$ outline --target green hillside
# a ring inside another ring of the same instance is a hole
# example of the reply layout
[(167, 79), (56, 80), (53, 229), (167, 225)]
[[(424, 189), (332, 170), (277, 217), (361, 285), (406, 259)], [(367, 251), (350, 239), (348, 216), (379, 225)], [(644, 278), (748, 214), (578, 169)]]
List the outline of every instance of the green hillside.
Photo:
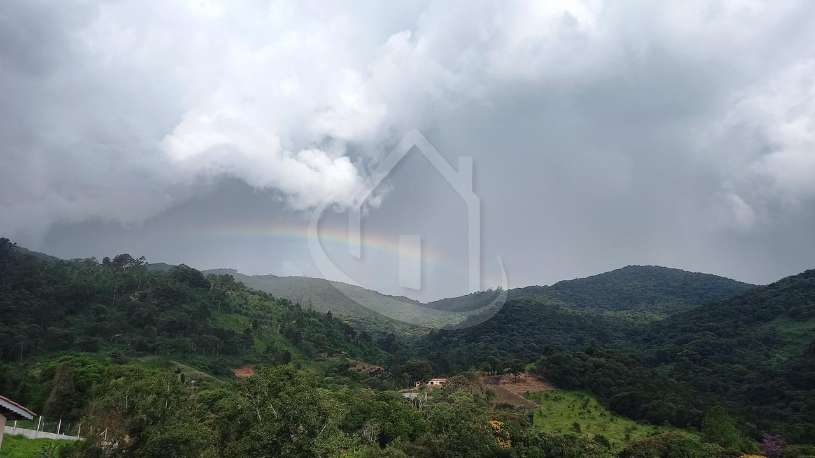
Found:
[(98, 262), (92, 259), (66, 261), (45, 259), (14, 248), (7, 239), (0, 239), (0, 313), (0, 360), (17, 361), (49, 353), (70, 351), (95, 352), (115, 352), (127, 356), (161, 355), (170, 357), (180, 355), (220, 369), (237, 364), (316, 356), (322, 354), (344, 354), (376, 360), (383, 356), (370, 337), (329, 316), (300, 308), (297, 304), (248, 289), (228, 275), (204, 276), (201, 272), (183, 265), (164, 271), (148, 271), (143, 260), (125, 254)]
[[(433, 331), (419, 339), (377, 338), (336, 318), (332, 310), (305, 309), (288, 299), (253, 289), (223, 271), (206, 275), (185, 265), (149, 267), (143, 259), (121, 254), (111, 259), (62, 260), (31, 254), (1, 239), (0, 252), (0, 391), (46, 417), (108, 433), (118, 440), (121, 456), (400, 456), (691, 457), (730, 457), (754, 450), (764, 434), (781, 434), (791, 445), (787, 456), (804, 456), (815, 432), (815, 325), (815, 270), (763, 287), (737, 286), (695, 274), (681, 295), (673, 282), (659, 287), (659, 276), (638, 284), (628, 277), (641, 268), (622, 268), (619, 286), (592, 278), (585, 294), (572, 282), (544, 294), (514, 295), (493, 318), (466, 328)], [(525, 366), (559, 390), (537, 396), (538, 409), (491, 402), (489, 391), (472, 388), (483, 373), (518, 373)], [(391, 300), (406, 305), (401, 314), (428, 309), (418, 303), (329, 282), (317, 282), (313, 297), (345, 297), (351, 314), (372, 313)], [(450, 376), (448, 384), (418, 405), (405, 400), (395, 390), (436, 375)], [(489, 292), (445, 302), (453, 311), (435, 311), (423, 317), (477, 316), (481, 308), (467, 309), (467, 303), (483, 303)], [(109, 444), (90, 435), (90, 440), (65, 449), (72, 456), (109, 456)], [(618, 312), (637, 312), (669, 302), (670, 317), (656, 321), (636, 320)], [(703, 300), (735, 289), (748, 289), (732, 297), (679, 312), (693, 297)], [(587, 300), (604, 295), (612, 298), (603, 307)], [(672, 279), (685, 274), (644, 268)], [(237, 379), (230, 372), (237, 367), (249, 378)], [(290, 287), (312, 291), (311, 281)], [(635, 284), (644, 285), (642, 298), (637, 298)], [(275, 277), (244, 279), (248, 281), (274, 281)]]
[[(524, 290), (528, 298), (519, 300), (517, 290), (510, 291), (512, 298), (494, 318), (469, 328), (434, 332), (416, 346), (416, 351), (430, 359), (439, 370), (455, 371), (473, 367), (491, 370), (537, 360), (538, 374), (562, 388), (590, 391), (617, 413), (656, 424), (701, 427), (707, 412), (721, 403), (738, 421), (741, 434), (755, 439), (768, 432), (781, 432), (793, 441), (809, 443), (815, 432), (815, 271), (809, 271), (764, 287), (753, 287), (710, 276), (677, 272), (660, 268), (627, 268), (610, 273), (544, 288)], [(633, 309), (671, 303), (673, 313), (664, 319), (635, 320), (607, 309), (629, 307)], [(594, 298), (610, 297), (603, 307), (579, 307), (565, 300), (598, 305)], [(635, 284), (643, 285), (643, 298), (637, 298)], [(687, 284), (683, 294), (678, 285), (699, 280), (700, 285)], [(692, 308), (688, 300), (707, 300)], [(713, 297), (730, 294), (723, 300), (707, 301)], [(632, 274), (641, 280), (632, 283)], [(613, 278), (622, 281), (616, 287)]]
[[(516, 358), (531, 360), (537, 358), (548, 348), (581, 349), (591, 345), (599, 346), (622, 345), (647, 328), (648, 323), (659, 320), (666, 315), (734, 296), (752, 290), (754, 286), (716, 276), (654, 266), (630, 266), (621, 269), (581, 279), (559, 282), (552, 286), (519, 288), (508, 291), (508, 302), (492, 317), (484, 322), (474, 313), (454, 329), (435, 332), (418, 344), (419, 351), (429, 356), (443, 369), (460, 369), (482, 365), (495, 358), (506, 360)], [(427, 305), (452, 309), (467, 309), (481, 306), (496, 296), (497, 291), (487, 291), (439, 301)]]
[[(707, 303), (730, 298), (756, 286), (714, 275), (656, 266), (628, 266), (619, 269), (583, 278), (561, 281), (549, 286), (530, 286), (508, 290), (508, 296), (512, 299), (528, 299), (540, 302), (603, 312), (632, 312), (663, 316)], [(427, 306), (441, 310), (460, 311), (473, 310), (484, 306), (494, 299), (499, 291), (490, 290), (431, 302)]]
[[(59, 454), (75, 448), (74, 444), (70, 442), (45, 439), (28, 439), (21, 436), (7, 435), (3, 439), (2, 448), (0, 448), (0, 458), (23, 458), (60, 456)], [(66, 451), (61, 450), (66, 449)]]
[(433, 309), (408, 298), (387, 295), (357, 286), (310, 277), (282, 277), (271, 275), (244, 275), (232, 270), (221, 269), (207, 272), (228, 274), (251, 288), (299, 303), (305, 308), (324, 313), (329, 312), (360, 329), (379, 334), (390, 332), (405, 335), (420, 335), (426, 333), (428, 329), (453, 325), (467, 318), (467, 313), (454, 310), (450, 311)]
[[(583, 308), (617, 311), (626, 310), (660, 312), (668, 314), (732, 297), (756, 286), (714, 275), (656, 266), (628, 266), (616, 270), (584, 278), (557, 282), (542, 293), (562, 302)], [(537, 290), (533, 287), (516, 291), (516, 297), (533, 296), (537, 295)]]
[(536, 429), (553, 434), (575, 434), (610, 443), (613, 450), (620, 450), (637, 441), (657, 434), (672, 433), (685, 434), (697, 438), (695, 433), (689, 433), (677, 428), (638, 423), (610, 411), (593, 397), (585, 393), (559, 390), (528, 394), (528, 398), (534, 400), (538, 405), (533, 414), (533, 424)]
[(468, 311), (473, 311), (487, 306), (499, 296), (501, 290), (487, 290), (472, 293), (458, 297), (446, 298), (427, 303), (426, 306), (432, 308), (440, 310), (463, 312)]
[(700, 391), (727, 401), (733, 410), (741, 412), (765, 427), (783, 428), (800, 437), (815, 437), (815, 270), (810, 270), (727, 300), (678, 314), (654, 325), (637, 343), (647, 356), (646, 362), (669, 377), (685, 381)]
[(495, 360), (506, 361), (518, 358), (527, 361), (534, 360), (550, 347), (558, 347), (570, 349), (582, 349), (589, 345), (612, 345), (624, 341), (629, 334), (635, 331), (636, 325), (626, 320), (561, 305), (530, 299), (511, 299), (490, 319), (471, 327), (433, 332), (416, 344), (416, 352), (424, 355), (431, 360), (443, 371), (456, 371), (474, 367), (481, 368)]
[(720, 404), (739, 420), (742, 433), (755, 438), (769, 432), (779, 432), (792, 441), (809, 443), (815, 435), (815, 271), (808, 271), (764, 287), (756, 288), (736, 297), (683, 312), (649, 325), (622, 341), (606, 346), (610, 351), (592, 347), (584, 351), (548, 351), (538, 362), (539, 374), (561, 387), (587, 390), (597, 395), (616, 411), (633, 418), (676, 424), (702, 425), (706, 411)]

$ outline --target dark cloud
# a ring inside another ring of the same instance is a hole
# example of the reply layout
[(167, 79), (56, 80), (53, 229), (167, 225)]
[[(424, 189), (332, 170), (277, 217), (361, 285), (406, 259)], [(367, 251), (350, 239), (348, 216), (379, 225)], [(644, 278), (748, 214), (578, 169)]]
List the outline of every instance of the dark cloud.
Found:
[[(482, 200), (484, 287), (499, 283), (495, 258), (502, 255), (512, 284), (544, 283), (633, 263), (653, 263), (719, 273), (762, 283), (812, 266), (815, 252), (815, 37), (813, 3), (742, 1), (667, 4), (647, 2), (456, 2), (407, 5), (239, 2), (226, 7), (212, 1), (71, 3), (5, 2), (0, 11), (0, 134), (4, 166), (0, 172), (0, 230), (29, 245), (68, 256), (134, 251), (158, 260), (191, 262), (202, 267), (229, 266), (248, 271), (319, 275), (303, 239), (234, 230), (275, 225), (303, 231), (315, 206), (334, 204), (333, 224), (371, 183), (371, 172), (405, 132), (418, 127), (455, 165), (458, 155), (475, 158), (476, 190)], [(365, 223), (377, 234), (419, 233), (444, 262), (426, 266), (425, 291), (403, 291), (394, 281), (393, 264), (381, 257), (342, 261), (362, 284), (426, 298), (463, 292), (462, 202), (428, 165), (411, 158), (378, 191)]]

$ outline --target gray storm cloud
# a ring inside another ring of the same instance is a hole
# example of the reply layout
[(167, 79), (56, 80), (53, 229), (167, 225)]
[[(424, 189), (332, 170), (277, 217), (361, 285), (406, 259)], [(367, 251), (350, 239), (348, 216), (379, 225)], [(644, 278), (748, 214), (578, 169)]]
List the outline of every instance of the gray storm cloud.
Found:
[[(518, 201), (546, 192), (545, 204), (564, 226), (583, 225), (583, 215), (591, 211), (612, 239), (631, 230), (620, 220), (638, 221), (639, 241), (668, 244), (683, 240), (681, 224), (696, 224), (704, 234), (782, 232), (811, 216), (815, 193), (815, 17), (812, 2), (700, 1), (677, 3), (580, 1), (546, 2), (345, 3), (337, 2), (148, 2), (126, 0), (100, 3), (7, 1), (0, 7), (0, 153), (0, 231), (33, 243), (54, 224), (99, 219), (124, 223), (141, 222), (188, 200), (224, 175), (279, 194), (292, 210), (306, 210), (325, 203), (348, 205), (368, 184), (367, 171), (409, 128), (423, 129), (446, 150), (476, 157), (488, 215), (510, 218), (488, 205), (502, 196), (517, 219), (537, 222)], [(487, 227), (486, 249), (504, 250), (505, 232)], [(683, 201), (666, 210), (649, 207), (642, 194)], [(575, 261), (564, 272), (592, 269)], [(552, 200), (570, 200), (575, 213)], [(563, 237), (553, 228), (546, 236)]]

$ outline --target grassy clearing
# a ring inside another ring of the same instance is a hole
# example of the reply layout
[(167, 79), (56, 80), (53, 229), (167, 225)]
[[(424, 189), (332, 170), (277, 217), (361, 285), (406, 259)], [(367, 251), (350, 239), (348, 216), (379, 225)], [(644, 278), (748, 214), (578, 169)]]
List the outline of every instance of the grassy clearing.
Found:
[(233, 313), (229, 313), (215, 312), (212, 317), (213, 324), (218, 327), (240, 333), (250, 326), (251, 322), (250, 318), (244, 315)]
[(534, 412), (534, 426), (540, 430), (555, 434), (563, 434), (568, 433), (585, 435), (591, 437), (604, 436), (614, 449), (620, 450), (627, 444), (638, 439), (652, 435), (670, 431), (687, 434), (691, 433), (675, 428), (642, 424), (610, 412), (593, 397), (583, 393), (557, 390), (529, 394), (527, 397), (540, 405)]
[(44, 457), (59, 457), (59, 449), (72, 446), (73, 442), (44, 439), (29, 439), (19, 436), (5, 435), (0, 450), (0, 457), (5, 458), (21, 458)]

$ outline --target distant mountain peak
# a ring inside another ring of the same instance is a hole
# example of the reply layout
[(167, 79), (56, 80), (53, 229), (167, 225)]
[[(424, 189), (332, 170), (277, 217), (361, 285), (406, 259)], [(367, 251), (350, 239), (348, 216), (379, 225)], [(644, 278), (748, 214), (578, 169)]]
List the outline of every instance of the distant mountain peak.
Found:
[[(731, 297), (751, 289), (756, 286), (715, 275), (653, 265), (628, 265), (617, 269), (581, 278), (560, 281), (548, 286), (528, 286), (509, 290), (509, 297), (515, 299), (528, 299), (561, 304), (578, 308), (614, 311), (632, 310), (668, 314)], [(483, 291), (463, 296), (431, 302), (428, 306), (444, 310), (468, 310), (478, 308), (481, 303), (493, 296), (495, 292)]]

